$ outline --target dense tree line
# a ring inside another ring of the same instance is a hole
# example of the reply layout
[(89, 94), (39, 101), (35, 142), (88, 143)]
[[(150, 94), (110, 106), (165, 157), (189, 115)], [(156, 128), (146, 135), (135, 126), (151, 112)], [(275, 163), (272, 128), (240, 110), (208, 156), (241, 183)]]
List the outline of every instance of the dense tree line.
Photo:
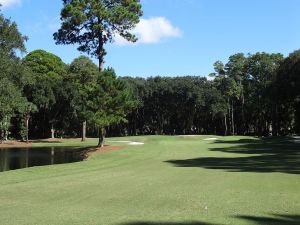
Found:
[(139, 104), (138, 108), (128, 115), (128, 124), (112, 129), (113, 131), (124, 130), (130, 135), (143, 134), (208, 134), (231, 135), (255, 135), (259, 136), (278, 135), (287, 135), (299, 132), (299, 98), (300, 94), (299, 77), (300, 53), (296, 51), (284, 59), (283, 55), (279, 54), (258, 53), (245, 55), (241, 53), (230, 56), (226, 65), (218, 60), (214, 65), (215, 71), (209, 75), (214, 79), (208, 79), (195, 76), (178, 77), (170, 78), (157, 77), (145, 79), (127, 77), (123, 78), (130, 86)]
[[(230, 56), (227, 63), (218, 61), (214, 64), (215, 70), (208, 78), (199, 76), (137, 78), (129, 77), (117, 77), (113, 69), (102, 70), (87, 57), (81, 56), (73, 60), (71, 64), (67, 65), (57, 56), (43, 50), (38, 50), (28, 53), (24, 58), (19, 57), (26, 52), (25, 45), (26, 37), (19, 33), (16, 24), (0, 15), (0, 136), (2, 141), (8, 138), (17, 138), (25, 141), (29, 138), (68, 137), (81, 137), (84, 142), (86, 132), (88, 136), (98, 136), (102, 139), (106, 131), (110, 136), (127, 135), (166, 134), (174, 135), (181, 134), (254, 135), (262, 136), (273, 135), (288, 135), (300, 132), (300, 51), (295, 51), (285, 58), (280, 54), (257, 53), (245, 55), (241, 53)], [(99, 140), (99, 144), (103, 145), (103, 140)]]
[[(16, 113), (24, 114), (26, 126), (25, 130), (27, 142), (28, 140), (30, 114), (37, 111), (33, 116), (33, 132), (39, 136), (45, 136), (51, 126), (51, 137), (54, 138), (56, 133), (60, 132), (60, 136), (73, 131), (76, 129), (70, 129), (74, 123), (78, 124), (76, 119), (82, 122), (82, 140), (85, 140), (87, 120), (97, 128), (99, 140), (98, 146), (104, 147), (105, 128), (110, 125), (126, 121), (125, 117), (127, 111), (134, 107), (134, 102), (124, 83), (117, 77), (112, 69), (103, 70), (104, 58), (106, 54), (104, 45), (108, 42), (112, 42), (116, 34), (131, 42), (135, 42), (137, 38), (129, 31), (139, 22), (139, 18), (142, 14), (140, 0), (63, 0), (63, 7), (61, 11), (61, 28), (53, 35), (57, 44), (79, 44), (78, 50), (84, 52), (97, 58), (99, 62), (98, 73), (95, 72), (95, 65), (87, 58), (82, 57), (77, 59), (69, 66), (65, 65), (60, 58), (50, 53), (40, 50), (29, 53), (22, 61), (16, 56), (16, 51), (25, 52), (24, 41), (27, 39), (18, 32), (16, 24), (6, 19), (1, 14), (0, 29), (1, 35), (0, 44), (3, 51), (3, 60), (4, 66), (13, 69), (13, 65), (6, 65), (5, 56), (15, 63), (16, 68), (28, 69), (30, 75), (25, 77), (30, 77), (33, 82), (29, 84), (18, 82), (18, 86), (3, 79), (2, 93), (3, 111), (1, 116), (0, 139), (7, 139), (9, 129), (12, 123), (12, 118), (19, 118)], [(19, 128), (23, 141), (24, 139), (24, 128)], [(3, 77), (7, 76), (10, 72), (5, 72)], [(22, 122), (16, 123), (22, 127)], [(20, 77), (25, 75), (24, 71)]]
[(25, 42), (27, 38), (21, 35), (18, 30), (16, 24), (0, 15), (0, 128), (0, 140), (3, 141), (10, 137), (18, 138), (28, 142), (28, 136), (31, 138), (41, 138), (69, 136), (80, 136), (81, 132), (80, 128), (82, 123), (89, 122), (92, 135), (99, 135), (99, 145), (103, 146), (104, 128), (115, 123), (124, 122), (126, 115), (135, 104), (129, 90), (121, 79), (117, 77), (113, 69), (107, 69), (100, 71), (96, 65), (88, 58), (82, 56), (74, 60), (70, 65), (66, 65), (58, 56), (43, 50), (36, 50), (31, 52), (21, 59), (18, 55), (25, 52)]

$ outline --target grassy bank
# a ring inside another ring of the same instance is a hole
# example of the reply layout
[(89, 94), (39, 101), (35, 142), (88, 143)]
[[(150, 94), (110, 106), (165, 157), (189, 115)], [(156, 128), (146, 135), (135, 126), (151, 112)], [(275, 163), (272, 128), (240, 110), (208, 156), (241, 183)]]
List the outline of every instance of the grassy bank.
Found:
[(32, 147), (66, 147), (89, 147), (96, 146), (98, 142), (96, 141), (99, 141), (95, 138), (87, 138), (85, 142), (82, 142), (80, 138), (72, 139), (55, 139), (37, 140), (32, 142)]
[[(104, 154), (93, 154), (87, 161), (71, 164), (40, 167), (0, 173), (0, 224), (9, 225), (33, 225), (38, 224), (77, 225), (180, 225), (235, 224), (239, 225), (262, 224), (272, 225), (276, 224), (295, 225), (300, 223), (300, 178), (300, 145), (281, 139), (271, 139), (261, 140), (244, 137), (229, 137), (216, 140), (203, 140), (208, 137), (173, 137), (152, 136), (128, 138), (108, 139), (108, 141), (125, 140), (145, 142), (145, 145), (133, 146), (122, 143), (125, 149)], [(97, 139), (91, 139), (86, 143), (82, 144), (79, 140), (70, 140), (54, 143), (33, 143), (33, 145), (46, 146), (50, 145), (71, 146), (86, 145), (91, 146), (97, 143)], [(114, 142), (110, 144), (121, 144)]]

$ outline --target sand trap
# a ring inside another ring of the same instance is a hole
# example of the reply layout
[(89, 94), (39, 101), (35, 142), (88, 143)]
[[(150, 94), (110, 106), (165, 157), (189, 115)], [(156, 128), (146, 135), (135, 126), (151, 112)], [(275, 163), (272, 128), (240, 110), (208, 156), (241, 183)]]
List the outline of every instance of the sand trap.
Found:
[(204, 141), (217, 140), (219, 138), (207, 138), (202, 140), (204, 140)]
[(129, 145), (144, 145), (144, 143), (143, 142), (139, 142), (127, 141), (109, 141), (107, 142), (114, 143), (125, 143)]
[(127, 144), (131, 145), (144, 145), (144, 143), (140, 142), (131, 142)]
[(199, 137), (201, 135), (178, 135), (181, 137)]

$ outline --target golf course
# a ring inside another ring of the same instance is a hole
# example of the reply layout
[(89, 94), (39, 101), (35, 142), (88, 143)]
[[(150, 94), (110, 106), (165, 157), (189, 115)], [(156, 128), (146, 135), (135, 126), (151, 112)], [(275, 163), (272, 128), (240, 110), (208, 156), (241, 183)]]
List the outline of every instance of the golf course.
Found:
[[(300, 144), (289, 138), (269, 138), (259, 139), (252, 137), (189, 136), (141, 136), (141, 137), (107, 138), (106, 144), (121, 146), (118, 150), (101, 153), (101, 151), (91, 152), (86, 160), (75, 163), (28, 168), (0, 173), (0, 224), (7, 225), (36, 225), (40, 224), (73, 225), (199, 225), (219, 225), (223, 224), (256, 225), (260, 224), (271, 225), (283, 224), (288, 225), (298, 225), (300, 220), (300, 178)], [(80, 140), (73, 139), (54, 143), (33, 143), (33, 148), (48, 145), (82, 147)], [(97, 145), (97, 139), (88, 139), (85, 145)], [(131, 145), (127, 141), (137, 142), (145, 144)]]

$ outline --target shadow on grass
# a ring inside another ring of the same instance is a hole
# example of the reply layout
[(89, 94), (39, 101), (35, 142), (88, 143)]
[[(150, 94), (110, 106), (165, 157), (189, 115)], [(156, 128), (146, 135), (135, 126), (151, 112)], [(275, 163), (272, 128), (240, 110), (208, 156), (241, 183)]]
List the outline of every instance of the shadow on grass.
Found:
[(146, 222), (140, 221), (142, 222), (133, 222), (118, 224), (121, 225), (216, 225), (218, 224), (214, 224), (202, 222), (195, 222), (197, 221), (193, 222)]
[(237, 216), (237, 218), (251, 222), (250, 224), (257, 225), (299, 225), (300, 223), (300, 215), (273, 215), (273, 217), (265, 217), (247, 216)]
[[(216, 147), (209, 150), (212, 151), (217, 151), (227, 153), (234, 153), (240, 155), (233, 157), (205, 157), (181, 160), (173, 160), (165, 161), (179, 167), (198, 167), (210, 169), (220, 169), (232, 172), (259, 172), (263, 173), (272, 172), (277, 172), (295, 174), (300, 174), (300, 144), (293, 142), (286, 138), (269, 138), (260, 140), (250, 139), (243, 139), (235, 141), (216, 141), (215, 143)], [(219, 144), (226, 145), (230, 145), (227, 147), (218, 147)], [(240, 156), (241, 154), (245, 154), (245, 156)]]
[[(252, 225), (299, 225), (300, 223), (300, 215), (273, 215), (269, 217), (244, 216), (239, 216), (233, 217), (241, 220), (247, 221)], [(119, 224), (120, 225), (219, 225), (215, 223), (197, 222), (198, 221), (190, 222), (151, 222), (141, 221), (139, 222), (131, 222)]]

